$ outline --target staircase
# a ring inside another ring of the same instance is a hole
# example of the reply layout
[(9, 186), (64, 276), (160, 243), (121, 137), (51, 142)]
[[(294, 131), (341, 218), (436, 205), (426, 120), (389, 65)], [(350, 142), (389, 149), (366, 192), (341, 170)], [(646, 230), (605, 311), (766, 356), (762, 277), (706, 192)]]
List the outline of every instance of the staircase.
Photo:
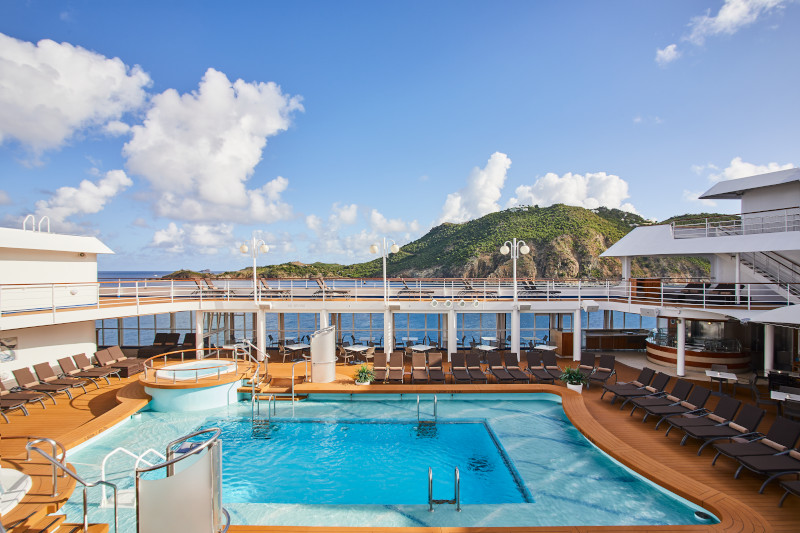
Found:
[(773, 252), (756, 252), (752, 253), (744, 253), (740, 254), (740, 260), (741, 264), (770, 281), (779, 286), (779, 292), (785, 294), (788, 285), (788, 292), (796, 297), (800, 297), (800, 265), (777, 253)]

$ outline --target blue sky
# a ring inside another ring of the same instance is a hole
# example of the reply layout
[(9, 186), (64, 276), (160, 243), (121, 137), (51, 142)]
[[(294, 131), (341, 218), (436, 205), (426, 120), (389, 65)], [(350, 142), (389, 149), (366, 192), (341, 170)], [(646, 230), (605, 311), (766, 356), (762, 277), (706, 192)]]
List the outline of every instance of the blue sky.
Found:
[(235, 269), (252, 263), (237, 248), (256, 231), (272, 248), (258, 263), (333, 261), (347, 263), (369, 259), (369, 245), (385, 235), (403, 245), (444, 221), (460, 222), (517, 204), (607, 206), (630, 210), (660, 220), (679, 213), (738, 210), (734, 202), (702, 203), (695, 198), (714, 182), (799, 165), (800, 5), (788, 0), (668, 1), (658, 2), (139, 2), (4, 2), (0, 12), (0, 225), (19, 227), (25, 214), (48, 215), (59, 232), (97, 235), (117, 253), (100, 259), (100, 269)]

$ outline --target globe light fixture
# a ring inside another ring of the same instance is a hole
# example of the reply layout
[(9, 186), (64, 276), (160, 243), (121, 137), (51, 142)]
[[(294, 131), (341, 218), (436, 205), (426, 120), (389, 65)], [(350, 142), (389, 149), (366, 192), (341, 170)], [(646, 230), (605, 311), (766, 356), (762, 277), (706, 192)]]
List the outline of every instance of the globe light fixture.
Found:
[(369, 248), (370, 253), (375, 254), (380, 253), (382, 258), (383, 272), (384, 304), (388, 306), (388, 294), (387, 271), (387, 263), (388, 252), (395, 253), (399, 252), (400, 248), (395, 241), (391, 240), (391, 245), (387, 247), (388, 243), (386, 237), (383, 237), (382, 243), (374, 243)]
[(517, 260), (520, 254), (526, 255), (530, 252), (530, 248), (524, 241), (513, 238), (513, 241), (506, 241), (500, 248), (500, 253), (504, 255), (511, 254), (513, 267), (513, 290), (514, 292), (513, 297), (515, 304), (518, 300), (517, 279)]
[(246, 242), (242, 244), (239, 249), (242, 254), (251, 254), (253, 261), (253, 293), (254, 301), (259, 301), (259, 296), (256, 268), (257, 257), (259, 253), (265, 254), (269, 251), (269, 247), (262, 239), (256, 239), (255, 231), (252, 236), (250, 247)]

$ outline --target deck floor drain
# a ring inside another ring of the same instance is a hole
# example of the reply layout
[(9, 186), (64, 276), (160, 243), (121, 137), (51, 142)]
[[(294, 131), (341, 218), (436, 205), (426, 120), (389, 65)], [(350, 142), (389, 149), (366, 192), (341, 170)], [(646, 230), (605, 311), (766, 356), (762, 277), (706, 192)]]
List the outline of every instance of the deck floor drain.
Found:
[(705, 512), (701, 511), (695, 511), (694, 515), (697, 519), (707, 521), (712, 519), (711, 515)]

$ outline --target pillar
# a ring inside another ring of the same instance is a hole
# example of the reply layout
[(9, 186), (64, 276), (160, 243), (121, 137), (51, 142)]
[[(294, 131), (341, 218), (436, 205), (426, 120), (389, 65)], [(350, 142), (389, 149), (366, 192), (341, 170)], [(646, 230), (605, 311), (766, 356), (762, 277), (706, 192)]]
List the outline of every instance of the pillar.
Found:
[(774, 370), (774, 333), (775, 325), (765, 324), (764, 327), (764, 370)]
[(518, 306), (515, 306), (511, 313), (511, 352), (520, 355), (520, 312)]
[(203, 347), (204, 349), (204, 315), (203, 311), (197, 310), (195, 313), (195, 324), (196, 346), (196, 359), (202, 359), (204, 356)]
[(622, 277), (624, 281), (630, 279), (631, 261), (631, 257), (621, 257), (622, 269)]
[(264, 355), (266, 352), (266, 315), (264, 309), (259, 309), (256, 314), (256, 325), (255, 329), (256, 347), (258, 351), (256, 355), (257, 360), (261, 361), (265, 359)]
[(278, 330), (279, 328), (278, 336), (280, 341), (283, 342), (285, 341), (285, 320), (284, 313), (279, 313), (278, 318)]
[(383, 345), (384, 353), (389, 354), (393, 351), (394, 347), (394, 341), (393, 318), (391, 310), (385, 309), (384, 312), (384, 338)]
[(573, 314), (573, 361), (580, 361), (581, 357), (581, 344), (582, 336), (581, 313), (581, 309), (577, 309)]
[(319, 329), (327, 328), (330, 324), (330, 316), (328, 311), (324, 310), (320, 310), (320, 320)]
[(457, 317), (457, 313), (453, 308), (447, 311), (447, 337), (448, 361), (452, 360), (452, 354), (456, 353), (458, 346)]
[(740, 259), (740, 254), (737, 252), (735, 255), (735, 301), (738, 305), (741, 301), (740, 296), (740, 268), (741, 264)]
[(686, 353), (685, 346), (686, 328), (685, 319), (681, 318), (676, 319), (677, 325), (677, 375), (681, 377), (685, 376), (685, 359)]

